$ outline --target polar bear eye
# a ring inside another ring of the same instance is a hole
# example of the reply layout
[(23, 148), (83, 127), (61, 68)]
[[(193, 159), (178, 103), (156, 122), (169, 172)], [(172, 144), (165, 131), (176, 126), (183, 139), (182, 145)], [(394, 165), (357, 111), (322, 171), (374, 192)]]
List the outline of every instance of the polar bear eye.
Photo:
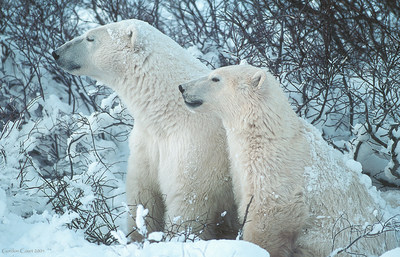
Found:
[(219, 78), (215, 77), (214, 76), (211, 80), (214, 82), (218, 82), (221, 80)]
[(86, 39), (87, 41), (92, 42), (94, 41), (94, 38), (89, 36), (87, 36)]

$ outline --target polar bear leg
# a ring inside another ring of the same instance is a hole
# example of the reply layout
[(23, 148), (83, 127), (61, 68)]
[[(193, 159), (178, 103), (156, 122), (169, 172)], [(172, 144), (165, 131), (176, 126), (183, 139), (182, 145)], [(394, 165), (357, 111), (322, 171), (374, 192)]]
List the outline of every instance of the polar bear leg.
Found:
[[(196, 185), (191, 184), (192, 181), (183, 182), (180, 176), (181, 183), (192, 187), (181, 188), (171, 186), (165, 196), (165, 201), (167, 208), (165, 215), (166, 228), (173, 236), (177, 233), (194, 234), (205, 240), (218, 238), (227, 239), (234, 239), (237, 235), (239, 224), (238, 224), (236, 207), (232, 200), (233, 196), (225, 185), (218, 185), (222, 188), (211, 193), (204, 184), (200, 183)], [(228, 181), (226, 185), (231, 185)], [(203, 196), (207, 193), (207, 197)]]
[[(300, 197), (298, 201), (294, 201), (289, 204), (272, 206), (264, 201), (261, 205), (256, 199), (250, 206), (243, 230), (243, 239), (254, 243), (266, 249), (270, 253), (271, 257), (306, 256), (309, 256), (306, 254), (302, 255), (301, 253), (295, 253), (303, 250), (296, 247), (296, 241), (299, 234), (300, 234), (305, 222), (305, 206)], [(241, 210), (245, 208), (244, 204), (246, 200), (242, 203)], [(250, 202), (249, 196), (242, 198), (244, 199), (248, 199), (247, 202)]]
[(243, 240), (251, 242), (263, 247), (270, 253), (271, 257), (287, 257), (292, 256), (294, 251), (295, 235), (288, 231), (281, 231), (282, 227), (282, 223), (280, 227), (278, 222), (276, 222), (273, 217), (269, 216), (269, 218), (255, 217), (256, 215), (249, 215), (249, 221), (245, 225), (243, 231)]
[[(211, 135), (202, 133), (200, 128), (194, 136), (190, 130), (186, 131), (182, 131), (164, 140), (158, 140), (160, 148), (159, 177), (161, 191), (165, 198), (166, 212), (165, 216), (166, 230), (172, 232), (170, 234), (179, 233), (188, 229), (190, 233), (197, 234), (203, 239), (228, 238), (236, 238), (238, 226), (237, 216), (232, 189), (232, 185), (228, 168), (228, 160), (224, 154), (225, 146), (223, 142), (219, 144), (213, 142), (219, 142), (217, 134), (215, 140), (210, 140)], [(202, 144), (209, 141), (213, 143)]]
[(173, 237), (182, 234), (189, 236), (190, 234), (194, 234), (205, 240), (209, 239), (213, 239), (217, 237), (215, 231), (215, 222), (213, 222), (213, 217), (209, 217), (210, 213), (207, 207), (211, 207), (206, 204), (199, 205), (199, 203), (193, 204), (188, 204), (188, 198), (190, 198), (192, 192), (186, 192), (182, 194), (182, 192), (175, 192), (179, 194), (174, 194), (173, 190), (171, 190), (169, 196), (166, 197), (166, 204), (168, 207), (165, 214), (166, 229)]
[(130, 207), (130, 214), (128, 217), (128, 233), (135, 231), (131, 234), (131, 238), (135, 241), (142, 241), (143, 237), (136, 230), (136, 215), (137, 205), (141, 204), (150, 211), (146, 218), (147, 232), (162, 231), (164, 226), (164, 222), (163, 218), (165, 210), (164, 200), (160, 191), (157, 175), (157, 169), (158, 163), (156, 151), (152, 151), (149, 137), (147, 137), (136, 128), (132, 132), (130, 143), (130, 149), (131, 153), (129, 158), (126, 182), (126, 194), (128, 206)]

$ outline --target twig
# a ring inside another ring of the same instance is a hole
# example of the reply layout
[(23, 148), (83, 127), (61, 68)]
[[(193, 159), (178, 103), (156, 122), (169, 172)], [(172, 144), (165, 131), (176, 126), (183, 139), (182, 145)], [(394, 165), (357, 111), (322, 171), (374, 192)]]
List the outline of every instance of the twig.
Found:
[(244, 226), (247, 221), (247, 218), (250, 206), (253, 200), (254, 196), (255, 195), (252, 195), (248, 204), (247, 205), (244, 218), (243, 220), (243, 224), (242, 222), (241, 227), (239, 231), (238, 239), (241, 240), (243, 239), (243, 232)]

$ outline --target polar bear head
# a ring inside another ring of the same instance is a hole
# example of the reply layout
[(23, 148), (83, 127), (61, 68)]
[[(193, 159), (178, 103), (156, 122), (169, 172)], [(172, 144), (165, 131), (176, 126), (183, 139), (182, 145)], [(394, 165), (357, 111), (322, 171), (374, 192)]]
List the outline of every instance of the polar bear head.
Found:
[[(154, 28), (144, 22), (136, 20), (128, 20), (120, 22), (110, 24), (92, 29), (68, 42), (63, 45), (52, 52), (52, 54), (58, 65), (68, 72), (74, 75), (86, 75), (107, 84), (111, 86), (116, 84), (114, 80), (117, 78), (123, 79), (127, 74), (131, 74), (127, 70), (131, 71), (139, 67), (143, 67), (143, 63), (146, 55), (146, 47), (145, 36), (138, 35)], [(145, 29), (140, 28), (145, 27)]]
[(195, 112), (206, 112), (211, 111), (216, 113), (220, 116), (237, 111), (249, 105), (249, 103), (268, 93), (271, 84), (275, 81), (266, 78), (271, 75), (262, 69), (249, 65), (236, 65), (215, 69), (209, 75), (187, 83), (179, 85), (179, 89), (181, 92), (185, 102), (188, 107)]

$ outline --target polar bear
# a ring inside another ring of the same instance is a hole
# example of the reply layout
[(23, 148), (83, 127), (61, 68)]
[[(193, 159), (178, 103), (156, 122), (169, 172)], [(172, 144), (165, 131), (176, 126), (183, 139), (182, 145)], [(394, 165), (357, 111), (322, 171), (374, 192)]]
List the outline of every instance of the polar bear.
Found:
[(179, 85), (179, 89), (187, 106), (196, 113), (212, 113), (221, 119), (226, 130), (231, 164), (234, 189), (240, 219), (246, 221), (243, 230), (243, 239), (256, 243), (270, 252), (271, 256), (327, 256), (336, 249), (337, 256), (347, 256), (351, 253), (372, 254), (381, 254), (387, 249), (394, 248), (398, 242), (393, 232), (382, 232), (394, 228), (390, 225), (383, 229), (378, 202), (382, 202), (377, 193), (373, 194), (369, 192), (370, 183), (364, 183), (365, 179), (356, 165), (349, 160), (345, 162), (342, 155), (330, 148), (314, 128), (296, 116), (279, 85), (272, 75), (261, 69), (248, 65), (238, 65), (216, 69), (204, 77)]
[[(73, 75), (86, 75), (103, 83), (114, 89), (125, 104), (135, 120), (129, 143), (130, 153), (126, 182), (127, 203), (132, 209), (133, 218), (128, 218), (129, 232), (135, 225), (135, 206), (142, 204), (149, 210), (147, 221), (148, 232), (166, 230), (173, 233), (189, 229), (204, 239), (219, 238), (234, 238), (238, 229), (237, 215), (229, 170), (228, 154), (226, 150), (226, 137), (221, 121), (208, 114), (191, 114), (185, 106), (175, 85), (207, 73), (208, 69), (171, 39), (147, 23), (137, 20), (126, 20), (93, 29), (59, 47), (52, 54), (58, 65)], [(131, 234), (134, 240), (142, 240), (141, 235), (135, 232)]]

